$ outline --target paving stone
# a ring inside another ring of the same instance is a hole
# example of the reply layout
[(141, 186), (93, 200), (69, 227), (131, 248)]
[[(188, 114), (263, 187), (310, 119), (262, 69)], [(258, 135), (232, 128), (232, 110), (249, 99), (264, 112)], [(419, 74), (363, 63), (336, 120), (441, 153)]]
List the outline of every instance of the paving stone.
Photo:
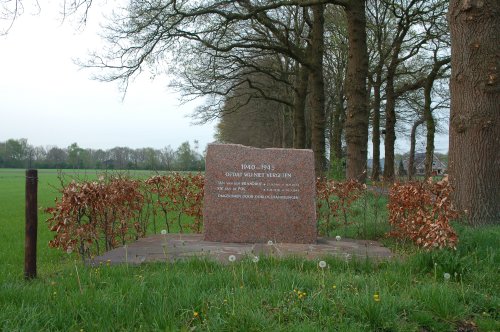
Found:
[(316, 244), (282, 243), (265, 244), (261, 243), (229, 243), (205, 241), (202, 234), (169, 234), (165, 235), (155, 235), (140, 239), (133, 243), (107, 252), (95, 258), (91, 264), (96, 265), (102, 263), (121, 264), (125, 263), (132, 264), (139, 264), (153, 262), (172, 262), (197, 257), (205, 257), (227, 264), (229, 255), (235, 255), (237, 260), (247, 257), (260, 256), (273, 256), (279, 258), (294, 256), (301, 257), (305, 259), (314, 260), (329, 256), (334, 256), (349, 260), (355, 257), (363, 259), (385, 260), (393, 258), (392, 252), (375, 241), (344, 239), (339, 241), (329, 238), (318, 238)]

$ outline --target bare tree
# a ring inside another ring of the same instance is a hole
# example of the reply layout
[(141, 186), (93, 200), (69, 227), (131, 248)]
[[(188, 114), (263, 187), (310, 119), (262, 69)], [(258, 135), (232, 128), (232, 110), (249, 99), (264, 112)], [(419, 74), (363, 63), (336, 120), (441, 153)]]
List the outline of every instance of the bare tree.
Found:
[[(425, 45), (438, 36), (440, 19), (443, 15), (445, 11), (445, 5), (443, 1), (429, 1), (411, 0), (397, 3), (391, 3), (391, 11), (397, 22), (395, 33), (390, 48), (390, 52), (389, 60), (386, 64), (387, 73), (386, 78), (385, 134), (385, 153), (384, 176), (385, 180), (391, 180), (394, 176), (394, 145), (396, 138), (395, 134), (396, 120), (396, 105), (397, 99), (405, 93), (422, 87), (424, 81), (421, 74), (413, 72), (408, 65), (410, 60), (419, 54)], [(409, 73), (410, 80), (404, 79), (397, 87), (398, 77), (402, 72)]]
[(326, 105), (327, 131), (330, 153), (330, 162), (329, 175), (338, 178), (345, 178), (345, 173), (342, 158), (343, 158), (342, 143), (344, 135), (344, 126), (346, 118), (345, 81), (348, 53), (347, 25), (345, 12), (334, 6), (330, 6), (325, 16), (325, 62), (324, 67), (325, 77)]
[(434, 62), (432, 68), (425, 79), (423, 92), (424, 98), (423, 118), (425, 119), (427, 132), (426, 138), (426, 149), (425, 172), (425, 177), (430, 177), (432, 174), (432, 167), (434, 152), (434, 140), (436, 128), (435, 120), (432, 114), (433, 110), (432, 103), (432, 92), (435, 80), (444, 76), (450, 67), (448, 65), (452, 59), (448, 56), (438, 60), (438, 54), (439, 48), (436, 48), (433, 56)]
[(373, 180), (378, 181), (380, 176), (380, 131), (382, 95), (382, 88), (385, 81), (385, 77), (384, 66), (388, 60), (390, 53), (390, 32), (394, 29), (389, 13), (389, 6), (385, 5), (383, 0), (368, 0), (367, 12), (368, 26), (367, 25), (370, 60), (370, 70), (368, 75), (368, 79), (373, 90), (373, 96), (371, 100), (371, 106), (373, 161), (372, 172), (371, 176)]

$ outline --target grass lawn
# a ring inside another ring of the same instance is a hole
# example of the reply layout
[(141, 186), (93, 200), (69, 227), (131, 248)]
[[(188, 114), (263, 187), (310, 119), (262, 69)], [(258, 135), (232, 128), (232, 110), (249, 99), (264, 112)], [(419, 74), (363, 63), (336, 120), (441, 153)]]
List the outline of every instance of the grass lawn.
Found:
[[(389, 262), (347, 261), (329, 258), (325, 269), (319, 268), (317, 262), (308, 262), (298, 259), (277, 260), (272, 258), (261, 258), (257, 264), (249, 260), (223, 265), (203, 260), (194, 260), (172, 264), (148, 264), (137, 267), (104, 265), (94, 268), (83, 266), (76, 257), (47, 247), (51, 235), (44, 221), (48, 217), (39, 211), (38, 254), (38, 278), (29, 282), (23, 280), (24, 241), (24, 170), (0, 170), (0, 331), (169, 331), (173, 330), (252, 331), (500, 331), (500, 226), (475, 229), (456, 225), (460, 241), (456, 251), (422, 252), (409, 245), (386, 241), (402, 258)], [(353, 207), (352, 218), (360, 217), (358, 223), (340, 231), (349, 236), (373, 237), (386, 227), (386, 211), (381, 211), (376, 222), (366, 223), (364, 203)], [(52, 170), (39, 170), (39, 207), (51, 206), (57, 194), (57, 173)], [(87, 172), (88, 177), (95, 176), (95, 172)], [(133, 176), (148, 176), (141, 173)]]

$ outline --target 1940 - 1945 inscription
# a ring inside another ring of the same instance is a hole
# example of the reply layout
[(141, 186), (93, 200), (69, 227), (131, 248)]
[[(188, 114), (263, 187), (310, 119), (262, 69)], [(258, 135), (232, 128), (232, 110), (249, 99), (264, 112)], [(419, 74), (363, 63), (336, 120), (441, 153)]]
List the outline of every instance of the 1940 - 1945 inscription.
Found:
[(312, 150), (278, 149), (260, 149), (228, 144), (210, 144), (207, 151), (204, 215), (205, 240), (225, 242), (262, 242), (273, 241), (295, 243), (316, 243), (315, 189), (314, 166)]

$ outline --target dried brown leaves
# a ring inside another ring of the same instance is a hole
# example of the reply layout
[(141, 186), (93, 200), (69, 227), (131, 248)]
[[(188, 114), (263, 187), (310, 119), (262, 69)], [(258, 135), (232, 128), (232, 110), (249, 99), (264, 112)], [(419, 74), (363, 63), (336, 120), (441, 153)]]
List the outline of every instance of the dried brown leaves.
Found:
[(450, 225), (450, 220), (457, 218), (458, 214), (451, 204), (450, 197), (452, 189), (446, 176), (441, 181), (435, 182), (430, 179), (424, 182), (419, 182), (395, 183), (392, 187), (390, 192), (388, 208), (389, 212), (389, 221), (394, 229), (389, 234), (390, 236), (401, 239), (409, 239), (417, 245), (430, 250), (436, 248), (442, 248), (446, 247), (455, 248), (458, 241), (457, 235)]

